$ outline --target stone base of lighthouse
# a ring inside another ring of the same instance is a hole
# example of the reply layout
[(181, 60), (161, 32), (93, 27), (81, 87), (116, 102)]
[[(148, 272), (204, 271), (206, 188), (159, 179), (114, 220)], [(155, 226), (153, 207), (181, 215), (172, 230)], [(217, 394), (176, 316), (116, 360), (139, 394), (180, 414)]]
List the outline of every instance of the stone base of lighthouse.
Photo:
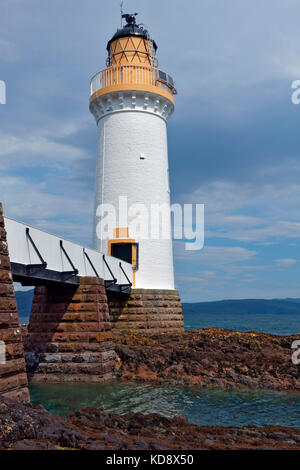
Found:
[(82, 278), (79, 286), (36, 287), (35, 291), (27, 338), (25, 344), (25, 355), (29, 380), (35, 382), (100, 382), (112, 379), (115, 362), (115, 354), (112, 340), (111, 327), (104, 281), (99, 278)]
[(27, 379), (21, 331), (18, 315), (9, 257), (1, 202), (0, 204), (0, 342), (1, 340), (0, 349), (0, 396), (21, 402), (29, 401), (29, 394), (27, 386)]
[(133, 289), (129, 296), (124, 296), (113, 294), (108, 294), (108, 302), (113, 334), (118, 335), (127, 334), (132, 332), (143, 335), (160, 334), (171, 332), (176, 333), (183, 332), (184, 326), (181, 303), (178, 291), (174, 290), (159, 290)]

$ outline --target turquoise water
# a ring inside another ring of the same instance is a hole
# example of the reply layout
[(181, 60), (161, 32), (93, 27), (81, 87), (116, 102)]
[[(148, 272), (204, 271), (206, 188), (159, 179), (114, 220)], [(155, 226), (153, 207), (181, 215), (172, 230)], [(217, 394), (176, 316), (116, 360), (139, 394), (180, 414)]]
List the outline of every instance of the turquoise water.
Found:
[(184, 314), (185, 325), (185, 329), (198, 329), (215, 327), (229, 329), (237, 331), (254, 331), (265, 332), (278, 335), (289, 335), (297, 333), (300, 333), (300, 315), (294, 314), (232, 314), (226, 313), (225, 315), (215, 314), (199, 314)]
[(202, 425), (220, 426), (267, 425), (279, 425), (300, 428), (300, 394), (292, 393), (257, 391), (231, 391), (202, 389), (198, 387), (164, 386), (157, 386), (127, 382), (115, 382), (106, 384), (62, 384), (58, 385), (40, 384), (31, 385), (30, 389), (32, 402), (41, 404), (52, 413), (64, 416), (72, 411), (89, 406), (103, 409), (122, 414), (133, 411), (146, 414), (156, 412), (168, 417), (177, 415), (186, 416), (191, 423)]

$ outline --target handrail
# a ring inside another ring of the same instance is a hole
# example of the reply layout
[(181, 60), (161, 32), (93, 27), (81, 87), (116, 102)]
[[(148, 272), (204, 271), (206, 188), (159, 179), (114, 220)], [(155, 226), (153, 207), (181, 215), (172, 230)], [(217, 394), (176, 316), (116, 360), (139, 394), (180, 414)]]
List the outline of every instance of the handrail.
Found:
[(125, 286), (132, 287), (132, 284), (130, 280), (127, 275), (122, 266), (122, 264), (120, 261), (119, 266), (120, 268), (126, 278), (128, 282), (129, 283)]
[(106, 260), (106, 258), (104, 254), (103, 255), (103, 260), (106, 266), (109, 271), (110, 275), (112, 276), (113, 280), (109, 281), (105, 281), (107, 282), (111, 282), (109, 283), (116, 284), (117, 282), (117, 280), (114, 275), (111, 269)]
[(96, 269), (89, 256), (86, 252), (85, 248), (83, 248), (83, 252), (88, 261), (94, 272), (97, 278), (99, 278), (100, 277)]
[(158, 73), (157, 69), (153, 67), (149, 66), (137, 65), (123, 65), (121, 66), (115, 66), (109, 67), (98, 73), (91, 79), (91, 95), (98, 90), (103, 88), (107, 88), (116, 85), (130, 85), (134, 84), (145, 85), (150, 85), (155, 86), (157, 81)]
[(108, 88), (112, 86), (123, 85), (149, 85), (159, 87), (166, 86), (170, 93), (176, 94), (175, 87), (162, 81), (159, 76), (159, 71), (157, 67), (141, 65), (113, 65), (99, 72), (93, 76), (90, 82), (90, 91), (91, 97), (97, 90)]
[(74, 271), (66, 271), (61, 274), (65, 275), (78, 275), (79, 273), (78, 269), (76, 269), (73, 263), (65, 249), (63, 245), (63, 240), (60, 240), (60, 247), (61, 249), (65, 255), (73, 270)]
[(30, 242), (34, 250), (41, 262), (40, 264), (32, 264), (26, 265), (26, 270), (29, 274), (33, 268), (35, 271), (36, 269), (40, 270), (39, 269), (43, 270), (47, 268), (47, 263), (43, 258), (35, 243), (32, 238), (30, 234), (30, 230), (27, 226), (26, 231), (26, 236)]

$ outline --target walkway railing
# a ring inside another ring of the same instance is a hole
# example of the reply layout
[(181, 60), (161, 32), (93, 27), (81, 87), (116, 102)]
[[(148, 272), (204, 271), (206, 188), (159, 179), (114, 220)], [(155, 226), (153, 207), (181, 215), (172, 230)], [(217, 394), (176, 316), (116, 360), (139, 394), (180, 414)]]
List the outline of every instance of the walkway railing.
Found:
[(38, 279), (51, 282), (57, 282), (78, 283), (78, 276), (86, 276), (99, 277), (105, 280), (110, 288), (114, 286), (122, 292), (124, 291), (124, 286), (129, 288), (133, 281), (133, 266), (130, 264), (110, 256), (105, 256), (100, 252), (85, 247), (32, 227), (9, 218), (5, 218), (5, 224), (7, 235), (8, 246), (14, 280), (18, 282), (24, 281), (24, 278), (28, 278), (29, 285), (35, 285), (33, 281)]
[[(161, 72), (155, 67), (139, 65), (124, 65), (120, 66), (112, 66), (96, 74), (91, 80), (91, 97), (97, 90), (119, 85), (148, 85), (166, 88), (170, 93), (175, 94), (176, 92), (174, 85), (165, 81), (160, 78)], [(167, 77), (170, 77), (166, 74), (163, 74)]]

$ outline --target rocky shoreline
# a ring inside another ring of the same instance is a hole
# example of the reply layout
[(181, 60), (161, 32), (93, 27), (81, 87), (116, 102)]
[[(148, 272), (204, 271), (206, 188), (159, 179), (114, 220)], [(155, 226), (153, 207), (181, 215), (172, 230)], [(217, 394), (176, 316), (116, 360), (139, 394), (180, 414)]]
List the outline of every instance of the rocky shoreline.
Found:
[(115, 337), (116, 350), (118, 363), (117, 368), (117, 376), (121, 379), (159, 382), (207, 387), (237, 389), (244, 388), (283, 391), (300, 391), (300, 366), (294, 365), (291, 358), (293, 351), (291, 347), (294, 341), (300, 339), (300, 335), (286, 336), (278, 336), (265, 333), (251, 332), (244, 333), (221, 329), (210, 328), (201, 330), (192, 330), (179, 334), (166, 334), (158, 336), (145, 337), (134, 334), (126, 335), (122, 337)]
[(89, 408), (73, 413), (66, 419), (51, 415), (39, 405), (23, 404), (17, 404), (5, 399), (0, 399), (0, 450), (150, 450), (234, 450), (243, 449), (256, 450), (260, 449), (289, 450), (300, 450), (300, 430), (276, 426), (270, 426), (262, 428), (250, 426), (240, 428), (234, 427), (203, 427), (189, 424), (185, 418), (177, 417), (170, 419), (156, 414), (146, 415), (132, 413), (122, 416), (100, 410)]
[[(41, 406), (29, 404), (18, 404), (2, 397), (0, 401), (0, 450), (61, 450), (65, 449), (80, 450), (189, 450), (286, 449), (300, 450), (300, 429), (275, 426), (258, 427), (254, 426), (236, 427), (199, 426), (189, 423), (185, 417), (166, 418), (157, 414), (143, 415), (139, 413), (131, 413), (122, 416), (101, 410), (89, 408), (72, 413), (67, 419), (51, 415)], [(193, 330), (182, 333), (146, 336), (131, 334), (113, 337), (117, 356), (116, 379), (191, 385), (203, 387), (226, 388), (237, 389), (242, 388), (291, 391), (300, 392), (300, 367), (293, 364), (291, 358), (293, 341), (299, 339), (299, 335), (281, 337), (263, 333), (251, 332), (243, 333), (211, 328), (213, 329)]]

